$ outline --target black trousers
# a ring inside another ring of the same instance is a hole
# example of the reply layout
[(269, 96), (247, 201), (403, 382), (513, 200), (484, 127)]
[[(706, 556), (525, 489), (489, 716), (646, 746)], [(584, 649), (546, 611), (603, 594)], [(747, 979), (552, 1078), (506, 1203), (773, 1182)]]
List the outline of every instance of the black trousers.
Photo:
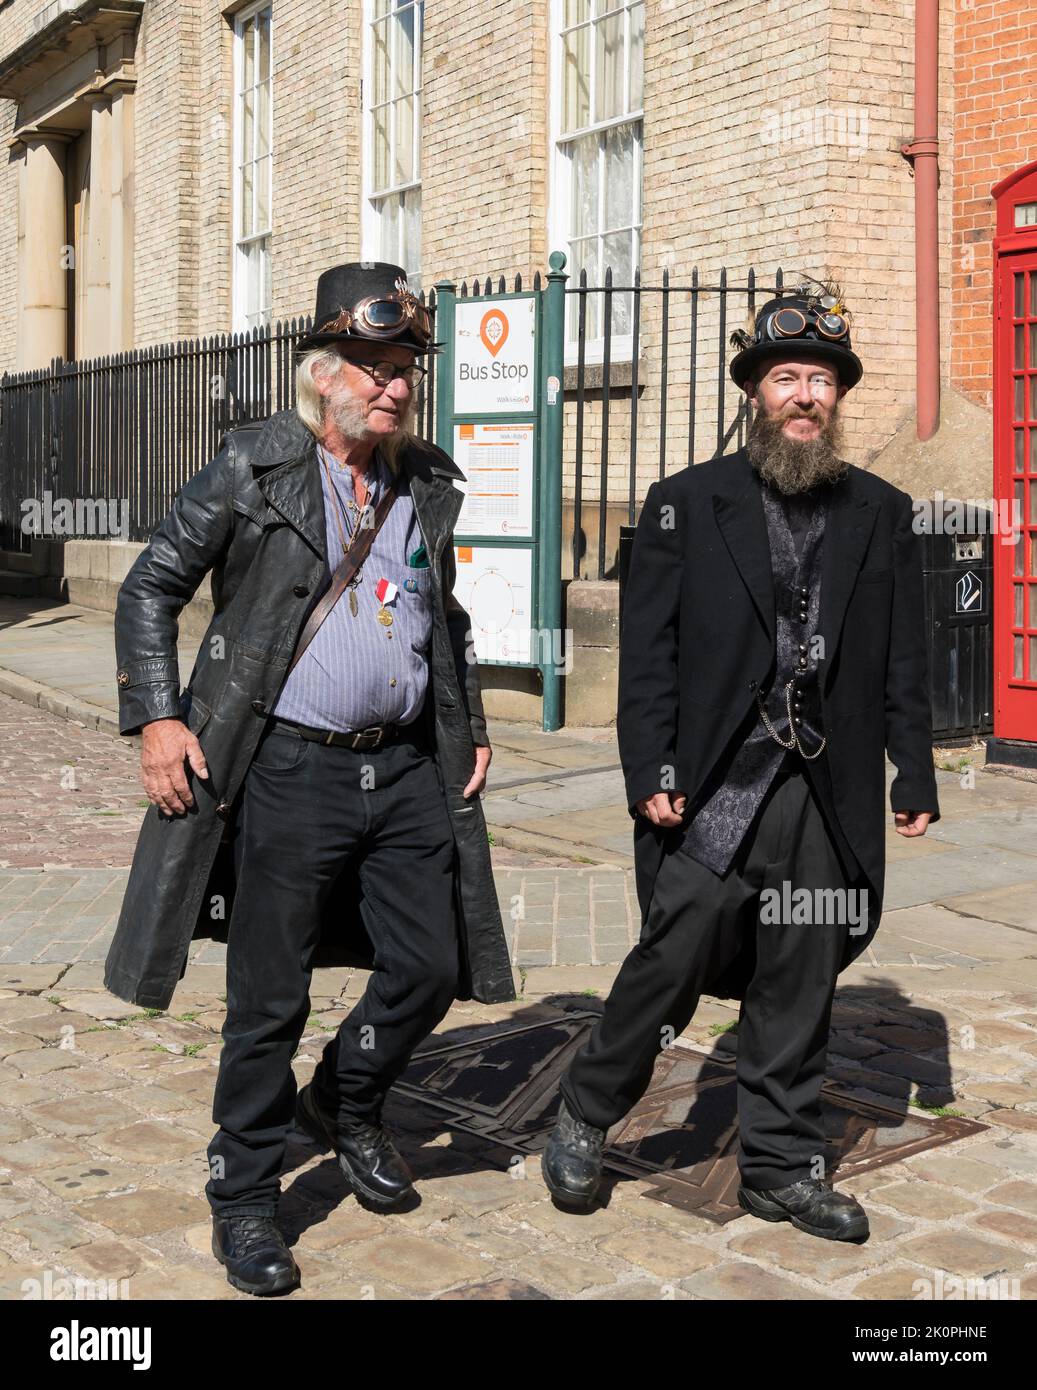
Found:
[(666, 856), (657, 877), (641, 939), (625, 960), (589, 1040), (576, 1055), (560, 1088), (572, 1114), (603, 1130), (620, 1120), (647, 1091), (658, 1052), (686, 1028), (709, 981), (737, 956), (747, 933), (755, 933), (756, 965), (740, 1010), (737, 1047), (737, 1093), (741, 1179), (747, 1187), (772, 1188), (821, 1173), (826, 1148), (820, 1101), (836, 978), (858, 898), (846, 899), (847, 912), (831, 912), (832, 898), (822, 899), (815, 915), (843, 920), (795, 922), (796, 912), (775, 913), (786, 920), (766, 923), (775, 902), (768, 889), (791, 896), (794, 889), (849, 888), (818, 802), (796, 754), (778, 773), (723, 878), (679, 850)]
[(447, 1013), (455, 997), (459, 960), (453, 904), (454, 841), (436, 767), (416, 728), (414, 742), (398, 742), (368, 752), (319, 744), (269, 724), (246, 776), (234, 844), (237, 885), (227, 937), (227, 1012), (212, 1116), (219, 1128), (208, 1148), (210, 1175), (205, 1191), (214, 1213), (275, 1213), (287, 1133), (292, 1123), (297, 1088), (291, 1064), (309, 1015), (309, 988), (323, 905), (344, 865), (355, 859), (365, 897), (373, 912), (374, 969), (363, 996), (326, 1046), (312, 1082), (317, 1103), (340, 1118), (378, 1119), (388, 1089), (406, 1066), (413, 1050)]

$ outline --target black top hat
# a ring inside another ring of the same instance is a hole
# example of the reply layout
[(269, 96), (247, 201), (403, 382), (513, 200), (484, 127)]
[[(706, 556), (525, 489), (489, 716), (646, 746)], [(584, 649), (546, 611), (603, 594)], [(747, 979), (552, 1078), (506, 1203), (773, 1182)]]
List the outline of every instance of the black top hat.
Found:
[(318, 280), (313, 329), (299, 340), (296, 353), (333, 342), (359, 340), (406, 347), (419, 354), (432, 353), (444, 345), (431, 342), (431, 318), (426, 308), (408, 287), (405, 270), (400, 266), (383, 262), (361, 261), (336, 266), (322, 273)]
[(756, 316), (754, 332), (737, 331), (731, 335), (731, 343), (741, 348), (730, 364), (730, 376), (741, 389), (759, 363), (770, 357), (814, 356), (827, 360), (835, 366), (843, 386), (853, 387), (863, 375), (863, 365), (851, 348), (849, 321), (837, 294), (830, 293), (827, 286), (821, 286), (822, 293), (814, 294), (805, 284), (786, 297), (772, 299), (762, 307)]

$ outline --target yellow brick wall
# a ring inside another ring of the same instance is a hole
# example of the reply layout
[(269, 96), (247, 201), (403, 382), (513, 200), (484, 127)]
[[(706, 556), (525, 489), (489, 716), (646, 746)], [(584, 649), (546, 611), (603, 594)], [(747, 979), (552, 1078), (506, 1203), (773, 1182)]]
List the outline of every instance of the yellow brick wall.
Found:
[(200, 51), (200, 102), (198, 182), (198, 250), (199, 276), (203, 291), (200, 301), (196, 331), (201, 337), (227, 332), (231, 329), (232, 195), (233, 28), (231, 18), (222, 15), (218, 0), (206, 0), (203, 12)]
[[(360, 68), (359, 3), (345, 5), (326, 0), (274, 0), (272, 33), (274, 148), (271, 256), (274, 319), (312, 312), (316, 276), (331, 263), (359, 258)], [(211, 0), (206, 0), (202, 14), (195, 205), (199, 295), (195, 332), (206, 335), (231, 331), (233, 308), (233, 19)]]
[[(746, 324), (748, 297), (729, 295), (723, 342), (725, 394), (718, 430), (719, 296), (699, 295), (695, 441), (690, 448), (688, 420), (693, 268), (698, 267), (700, 286), (716, 286), (725, 266), (729, 284), (746, 285), (751, 265), (759, 283), (770, 286), (780, 265), (788, 286), (798, 272), (840, 280), (854, 317), (853, 341), (866, 375), (843, 402), (844, 456), (865, 468), (915, 409), (914, 190), (911, 172), (898, 150), (913, 134), (914, 51), (913, 5), (896, 0), (851, 5), (809, 0), (787, 4), (649, 0), (645, 55), (643, 284), (660, 285), (666, 269), (671, 283), (667, 380), (662, 377), (662, 297), (643, 294), (635, 504), (656, 476), (738, 447), (737, 412), (743, 397), (725, 373), (733, 355), (727, 335)], [(941, 218), (943, 375), (947, 376), (950, 342), (949, 260), (950, 256), (953, 13), (944, 13), (941, 34)], [(630, 388), (617, 390), (610, 405), (608, 498), (623, 504), (631, 445)], [(600, 498), (601, 394), (590, 393), (583, 415), (583, 497)], [(576, 402), (567, 401), (566, 494), (572, 493), (576, 471)], [(597, 518), (591, 513), (584, 519), (589, 548), (596, 545)], [(666, 443), (660, 448), (662, 397), (666, 395)], [(917, 492), (928, 492), (939, 480), (919, 478)], [(757, 293), (756, 308), (770, 296)]]
[(143, 11), (136, 46), (137, 83), (135, 105), (135, 346), (149, 346), (196, 335), (200, 300), (198, 208), (200, 129), (201, 125), (199, 48), (203, 0), (149, 0)]
[(312, 311), (317, 276), (330, 265), (359, 258), (360, 101), (360, 0), (274, 0), (274, 160), (273, 311), (275, 319)]
[(522, 274), (527, 283), (535, 269), (546, 269), (547, 160), (547, 0), (511, 0), (506, 4), (471, 5), (470, 0), (435, 0), (425, 7), (422, 247), (426, 286), (439, 278), (467, 279), (491, 276)]
[(36, 0), (11, 0), (8, 4), (0, 8), (0, 55), (6, 55), (32, 36), (32, 20), (43, 6)]
[[(685, 285), (697, 264), (701, 283), (716, 284), (723, 265), (732, 280), (745, 284), (751, 263), (768, 284), (779, 265), (789, 280), (797, 271), (840, 279), (854, 315), (854, 346), (866, 366), (863, 381), (845, 400), (847, 456), (866, 465), (914, 405), (913, 182), (898, 145), (912, 136), (913, 5), (895, 0), (835, 5), (819, 0), (777, 5), (728, 0), (724, 5), (690, 2), (651, 5), (645, 56), (645, 229), (642, 263), (643, 280), (659, 283), (664, 266)], [(712, 453), (716, 442), (715, 367), (700, 390), (695, 461)], [(698, 335), (716, 346), (716, 301), (705, 300)], [(670, 356), (688, 351), (687, 308), (680, 323), (671, 325)], [(946, 253), (950, 187), (944, 186), (943, 239)], [(945, 60), (949, 65), (952, 16), (944, 22)], [(727, 422), (739, 397), (731, 383), (727, 401)], [(646, 354), (658, 353), (658, 333), (649, 333)], [(670, 431), (675, 452), (688, 433)], [(735, 312), (725, 330), (744, 325)], [(674, 74), (685, 75), (675, 93)]]

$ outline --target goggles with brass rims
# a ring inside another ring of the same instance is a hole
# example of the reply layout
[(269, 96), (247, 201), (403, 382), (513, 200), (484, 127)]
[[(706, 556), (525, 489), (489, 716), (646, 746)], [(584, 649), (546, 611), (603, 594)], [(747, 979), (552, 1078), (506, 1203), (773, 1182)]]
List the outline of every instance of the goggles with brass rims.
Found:
[(431, 319), (427, 309), (414, 295), (408, 292), (370, 296), (359, 301), (352, 310), (343, 308), (336, 318), (324, 324), (316, 331), (320, 333), (338, 332), (357, 334), (377, 339), (390, 340), (409, 330), (422, 348), (428, 347), (432, 336)]
[[(824, 340), (836, 342), (845, 340), (849, 333), (849, 322), (843, 314), (833, 311), (837, 302), (832, 296), (825, 296), (815, 304), (810, 304), (806, 310), (791, 306), (780, 309), (770, 316), (764, 326), (764, 335), (772, 341), (779, 341), (789, 338), (803, 338), (813, 334)], [(825, 304), (825, 298), (833, 300), (830, 306)]]

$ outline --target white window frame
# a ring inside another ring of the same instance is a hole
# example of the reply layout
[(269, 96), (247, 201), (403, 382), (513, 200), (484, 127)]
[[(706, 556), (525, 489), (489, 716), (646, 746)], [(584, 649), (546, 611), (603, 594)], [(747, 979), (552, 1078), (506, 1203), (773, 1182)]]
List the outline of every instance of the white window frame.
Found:
[[(258, 0), (233, 14), (232, 184), (232, 310), (233, 332), (240, 333), (251, 331), (247, 321), (247, 260), (242, 249), (243, 241), (255, 242), (265, 238), (267, 242), (266, 257), (272, 257), (273, 218), (274, 99), (275, 57), (273, 16), (274, 0)], [(241, 238), (242, 217), (241, 176), (243, 131), (240, 111), (244, 72), (244, 25), (264, 10), (270, 11), (270, 187), (268, 191), (269, 220), (266, 232), (255, 232), (248, 238)], [(267, 306), (261, 327), (272, 323), (272, 304)], [(272, 298), (272, 272), (269, 277)]]
[(416, 64), (419, 80), (414, 89), (414, 124), (413, 137), (418, 173), (417, 178), (376, 191), (373, 186), (374, 172), (374, 122), (372, 104), (374, 88), (374, 56), (373, 27), (375, 19), (375, 0), (363, 0), (362, 9), (363, 32), (362, 51), (362, 166), (360, 222), (362, 259), (373, 260), (388, 259), (391, 263), (404, 265), (411, 288), (419, 291), (423, 283), (421, 276), (423, 238), (419, 211), (418, 236), (418, 267), (407, 266), (397, 238), (397, 251), (390, 257), (383, 256), (382, 245), (383, 221), (377, 200), (415, 192), (421, 197), (423, 90), (424, 25), (423, 8), (420, 27), (416, 27)]
[[(550, 105), (548, 150), (551, 193), (548, 216), (549, 250), (561, 249), (567, 254), (568, 289), (577, 288), (578, 280), (574, 271), (570, 235), (570, 221), (573, 187), (571, 159), (561, 154), (564, 72), (562, 33), (564, 18), (564, 0), (550, 0), (551, 36), (549, 74)], [(640, 268), (643, 231), (643, 172), (644, 110), (643, 101), (641, 107), (622, 116), (591, 123), (575, 132), (566, 132), (566, 136), (600, 134), (612, 127), (634, 124), (640, 128), (634, 143), (634, 170), (636, 250), (633, 270)], [(613, 331), (610, 341), (610, 361), (631, 361), (633, 356), (633, 333), (620, 334)], [(604, 335), (594, 338), (585, 338), (584, 362), (602, 363), (604, 355)], [(564, 365), (575, 365), (579, 358), (577, 341), (566, 336)], [(604, 159), (602, 155), (599, 160), (599, 208), (603, 207)], [(566, 329), (571, 303), (577, 297), (566, 295)], [(604, 293), (588, 297), (588, 311), (594, 298), (600, 299), (604, 313)], [(629, 85), (629, 67), (624, 67), (624, 84)], [(644, 18), (647, 26), (647, 2)]]

